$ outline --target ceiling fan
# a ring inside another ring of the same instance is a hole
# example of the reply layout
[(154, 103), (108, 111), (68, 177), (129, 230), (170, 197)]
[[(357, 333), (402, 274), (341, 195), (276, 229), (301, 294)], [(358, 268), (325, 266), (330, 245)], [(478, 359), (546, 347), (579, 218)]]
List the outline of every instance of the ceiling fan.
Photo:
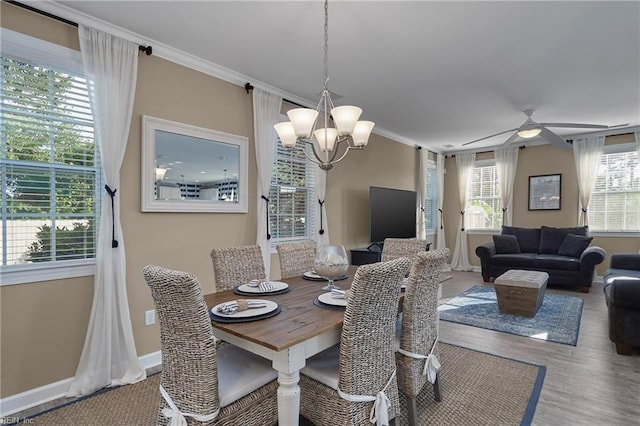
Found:
[(625, 126), (626, 124), (612, 126), (593, 124), (569, 123), (539, 123), (530, 118), (535, 110), (525, 110), (524, 113), (528, 119), (519, 127), (507, 130), (491, 135), (462, 144), (464, 146), (468, 145), (497, 136), (507, 133), (514, 132), (503, 144), (505, 146), (511, 143), (519, 137), (527, 139), (539, 136), (558, 148), (567, 150), (571, 149), (571, 145), (555, 133), (548, 129), (548, 127), (571, 128), (604, 129)]

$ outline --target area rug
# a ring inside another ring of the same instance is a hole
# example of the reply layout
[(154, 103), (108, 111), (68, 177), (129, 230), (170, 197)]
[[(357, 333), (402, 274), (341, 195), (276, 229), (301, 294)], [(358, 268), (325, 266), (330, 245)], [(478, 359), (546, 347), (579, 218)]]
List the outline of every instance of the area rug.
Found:
[(459, 323), (502, 332), (574, 346), (577, 344), (580, 323), (583, 305), (583, 298), (545, 293), (542, 305), (534, 318), (529, 318), (507, 314), (501, 314), (498, 309), (495, 290), (489, 286), (474, 286), (439, 307), (441, 320)]
[[(421, 426), (434, 425), (527, 425), (531, 424), (546, 371), (545, 367), (526, 363), (441, 342), (439, 349), (442, 366), (441, 375), (442, 402), (435, 402), (432, 385), (427, 384), (417, 398)], [(22, 423), (30, 423), (42, 425), (155, 425), (159, 398), (159, 375), (155, 375), (141, 382), (104, 391), (97, 394), (27, 418), (21, 418)], [(401, 425), (407, 425), (405, 400), (401, 397)], [(308, 420), (301, 418), (300, 425), (312, 425)]]

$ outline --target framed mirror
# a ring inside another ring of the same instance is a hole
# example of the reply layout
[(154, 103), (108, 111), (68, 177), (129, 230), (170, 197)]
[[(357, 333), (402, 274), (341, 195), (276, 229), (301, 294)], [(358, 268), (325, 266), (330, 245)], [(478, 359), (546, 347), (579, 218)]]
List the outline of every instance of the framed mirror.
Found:
[(248, 194), (248, 138), (208, 129), (148, 116), (142, 116), (142, 163), (141, 167), (142, 195), (142, 212), (203, 212), (246, 213)]

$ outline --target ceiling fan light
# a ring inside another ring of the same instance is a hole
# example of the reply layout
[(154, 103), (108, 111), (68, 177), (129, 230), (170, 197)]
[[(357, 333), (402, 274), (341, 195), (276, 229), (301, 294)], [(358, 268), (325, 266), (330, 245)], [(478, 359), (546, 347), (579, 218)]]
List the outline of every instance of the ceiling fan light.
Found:
[(155, 169), (156, 180), (159, 181), (163, 180), (165, 177), (166, 173), (168, 169), (167, 168), (157, 167)]
[(517, 132), (518, 136), (519, 136), (523, 138), (532, 138), (539, 135), (541, 131), (541, 128), (538, 127), (534, 128), (522, 129)]
[(362, 109), (356, 106), (345, 105), (343, 106), (334, 107), (331, 111), (331, 113), (339, 135), (349, 135), (353, 133), (356, 124), (362, 112)]
[(318, 115), (318, 111), (310, 108), (296, 108), (288, 111), (287, 115), (292, 122), (296, 137), (301, 137), (306, 138), (310, 137), (315, 122)]
[(291, 122), (282, 122), (274, 125), (274, 128), (283, 146), (287, 148), (295, 147), (297, 137), (296, 136), (294, 127)]
[(369, 137), (375, 124), (374, 122), (370, 121), (358, 121), (355, 125), (352, 136), (353, 142), (355, 146), (359, 147), (363, 147), (367, 145)]

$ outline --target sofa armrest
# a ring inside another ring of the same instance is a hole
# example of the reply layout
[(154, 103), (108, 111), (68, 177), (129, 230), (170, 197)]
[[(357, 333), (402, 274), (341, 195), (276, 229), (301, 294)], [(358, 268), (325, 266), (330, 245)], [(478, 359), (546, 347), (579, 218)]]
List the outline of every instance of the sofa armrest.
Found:
[(491, 242), (478, 246), (475, 251), (477, 256), (482, 260), (485, 259), (489, 259), (496, 254), (495, 245), (493, 242)]
[(584, 251), (580, 257), (580, 264), (581, 270), (585, 267), (593, 268), (604, 261), (606, 253), (601, 247), (595, 246), (590, 246)]
[(640, 254), (613, 254), (610, 259), (610, 267), (617, 269), (640, 270)]
[(617, 279), (614, 283), (609, 284), (606, 292), (609, 299), (609, 306), (615, 306), (640, 311), (640, 280), (628, 279)]

